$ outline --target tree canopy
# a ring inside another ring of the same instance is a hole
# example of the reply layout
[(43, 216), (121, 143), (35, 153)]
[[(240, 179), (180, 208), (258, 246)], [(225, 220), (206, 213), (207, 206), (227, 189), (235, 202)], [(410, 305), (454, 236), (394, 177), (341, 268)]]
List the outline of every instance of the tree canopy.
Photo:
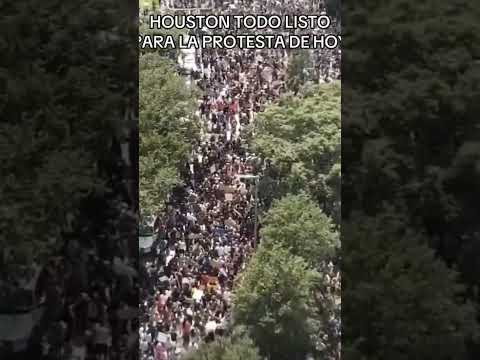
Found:
[(195, 117), (197, 90), (188, 86), (185, 81), (176, 71), (173, 64), (168, 59), (155, 53), (148, 53), (140, 57), (140, 153), (139, 157), (140, 167), (140, 207), (143, 215), (157, 215), (163, 210), (165, 202), (173, 188), (181, 183), (179, 169), (185, 162), (198, 133)]
[(311, 337), (311, 326), (308, 321), (309, 313), (309, 304), (313, 282), (317, 274), (308, 268), (308, 265), (303, 258), (293, 255), (286, 249), (279, 246), (267, 247), (262, 246), (256, 252), (242, 276), (234, 294), (234, 320), (237, 325), (243, 325), (247, 327), (250, 334), (263, 355), (270, 359), (303, 360), (306, 354), (312, 350)]
[(290, 250), (292, 254), (305, 258), (312, 267), (318, 266), (321, 262), (326, 260), (334, 255), (339, 245), (339, 237), (337, 232), (333, 229), (333, 225), (329, 217), (323, 213), (316, 203), (311, 200), (306, 194), (299, 195), (289, 195), (275, 202), (266, 214), (262, 222), (261, 236), (263, 243), (267, 246), (276, 245), (280, 245)]
[[(288, 192), (295, 193), (306, 191), (316, 200), (327, 214), (337, 220), (340, 212), (340, 161), (341, 157), (340, 146), (340, 84), (333, 84), (314, 86), (298, 96), (287, 95), (281, 99), (277, 105), (270, 106), (267, 110), (259, 115), (255, 131), (256, 136), (253, 141), (255, 150), (271, 162), (271, 166), (266, 172), (263, 184), (267, 182), (274, 188), (268, 192), (260, 192), (276, 197), (280, 197)], [(264, 199), (268, 204), (270, 199)]]
[(474, 337), (477, 331), (474, 307), (463, 299), (465, 288), (458, 284), (458, 274), (447, 267), (442, 260), (436, 259), (434, 253), (425, 243), (424, 235), (413, 230), (395, 212), (378, 217), (359, 216), (354, 223), (342, 225), (342, 233), (352, 241), (349, 245), (349, 251), (343, 256), (343, 281), (342, 296), (349, 300), (344, 302), (343, 322), (345, 331), (344, 344), (350, 359), (357, 359), (362, 355), (372, 359), (399, 359), (426, 358), (435, 353), (437, 359), (464, 358), (466, 347), (466, 342)]
[[(480, 94), (479, 81), (479, 10), (467, 1), (425, 1), (421, 3), (410, 0), (401, 2), (364, 2), (363, 6), (346, 5), (343, 33), (346, 52), (342, 53), (344, 70), (348, 75), (342, 85), (344, 102), (342, 136), (343, 158), (349, 168), (342, 181), (343, 203), (342, 219), (351, 223), (350, 229), (342, 226), (342, 247), (345, 255), (352, 254), (342, 275), (354, 277), (346, 280), (342, 290), (346, 305), (358, 302), (354, 308), (344, 308), (345, 327), (359, 330), (355, 335), (362, 333), (364, 346), (359, 347), (360, 355), (372, 356), (373, 345), (387, 357), (388, 351), (397, 351), (398, 341), (405, 341), (404, 348), (417, 358), (463, 358), (461, 354), (469, 340), (469, 327), (460, 325), (465, 308), (455, 295), (455, 282), (467, 285), (463, 296), (479, 303), (478, 294), (480, 263), (474, 259), (479, 257), (479, 189), (480, 175), (478, 161), (480, 153), (478, 115)], [(374, 222), (370, 218), (384, 219), (392, 210), (405, 228)], [(409, 330), (413, 334), (423, 327), (427, 334), (423, 345), (406, 335)], [(372, 303), (356, 297), (366, 296), (365, 292), (384, 298), (386, 303)], [(361, 310), (370, 330), (355, 328), (361, 321), (351, 317), (350, 312), (360, 315)], [(473, 346), (469, 346), (470, 358), (478, 358), (480, 348), (476, 340)], [(375, 305), (385, 313), (365, 317)], [(363, 266), (374, 266), (372, 273), (378, 273), (379, 279), (365, 272)], [(445, 266), (459, 270), (459, 276), (452, 278)], [(367, 231), (361, 224), (367, 220), (372, 229)], [(399, 287), (394, 291), (388, 287), (387, 280)], [(457, 336), (445, 331), (449, 327), (457, 330)], [(380, 339), (374, 329), (381, 329), (385, 335)], [(415, 329), (408, 329), (408, 322), (420, 325)], [(373, 76), (378, 69), (382, 69), (382, 76)], [(345, 339), (350, 343), (353, 339), (346, 334)], [(389, 230), (380, 230), (385, 226), (394, 227)], [(354, 262), (354, 256), (363, 261)], [(401, 272), (400, 265), (408, 268)], [(469, 310), (469, 317), (476, 318)], [(370, 253), (368, 261), (363, 257)]]
[[(0, 248), (4, 250), (10, 247), (17, 252), (15, 261), (30, 264), (34, 253), (39, 259), (56, 251), (62, 244), (62, 234), (67, 228), (67, 216), (72, 215), (74, 219), (73, 228), (77, 228), (81, 222), (77, 216), (87, 198), (100, 197), (112, 190), (111, 168), (116, 160), (112, 150), (114, 144), (121, 142), (124, 133), (133, 127), (124, 114), (130, 105), (124, 100), (134, 82), (133, 76), (123, 70), (133, 67), (132, 57), (124, 55), (131, 42), (131, 24), (118, 23), (123, 5), (114, 6), (108, 1), (86, 1), (80, 6), (55, 2), (35, 3), (13, 2), (2, 7), (2, 58), (0, 62), (0, 76), (5, 87), (0, 102), (2, 125), (0, 129), (0, 157), (2, 180), (0, 187), (1, 206), (0, 211)], [(131, 49), (133, 55), (135, 50), (134, 44)]]
[(339, 235), (334, 229), (330, 218), (321, 211), (317, 204), (304, 194), (298, 195), (288, 195), (279, 200), (275, 201), (262, 220), (262, 226), (261, 236), (262, 246), (268, 248), (280, 246), (289, 251), (292, 255), (303, 258), (307, 263), (310, 269), (317, 270), (318, 274), (313, 283), (309, 304), (308, 320), (313, 329), (312, 336), (316, 354), (325, 359), (336, 359), (338, 355), (338, 348), (340, 340), (338, 329), (340, 322), (340, 284), (339, 273), (331, 261), (335, 261), (339, 251)]
[(254, 345), (251, 339), (245, 336), (239, 336), (235, 335), (227, 338), (220, 338), (211, 343), (205, 343), (200, 346), (199, 349), (185, 356), (185, 360), (262, 360), (257, 349)]

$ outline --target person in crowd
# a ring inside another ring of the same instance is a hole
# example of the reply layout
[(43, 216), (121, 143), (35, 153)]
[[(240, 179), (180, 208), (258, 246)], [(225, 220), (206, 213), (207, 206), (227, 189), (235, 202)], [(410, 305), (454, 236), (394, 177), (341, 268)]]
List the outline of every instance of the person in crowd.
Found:
[[(154, 245), (155, 260), (146, 256), (141, 263), (141, 296), (140, 353), (142, 359), (173, 360), (197, 348), (200, 342), (211, 341), (223, 334), (228, 325), (232, 289), (235, 277), (241, 272), (253, 250), (255, 225), (254, 211), (255, 205), (254, 186), (242, 180), (242, 175), (259, 175), (261, 171), (257, 157), (249, 152), (245, 146), (246, 128), (255, 121), (256, 115), (285, 91), (289, 51), (262, 49), (203, 49), (196, 54), (198, 71), (192, 79), (204, 94), (198, 102), (198, 113), (202, 137), (194, 146), (190, 158), (185, 165), (185, 185), (171, 196), (166, 213), (154, 221), (158, 237)], [(273, 0), (197, 1), (169, 0), (168, 8), (209, 8), (209, 13), (236, 14), (301, 14), (319, 12), (325, 8), (323, 2), (315, 0)], [(321, 54), (310, 52), (320, 82), (339, 78), (339, 51), (330, 50)]]

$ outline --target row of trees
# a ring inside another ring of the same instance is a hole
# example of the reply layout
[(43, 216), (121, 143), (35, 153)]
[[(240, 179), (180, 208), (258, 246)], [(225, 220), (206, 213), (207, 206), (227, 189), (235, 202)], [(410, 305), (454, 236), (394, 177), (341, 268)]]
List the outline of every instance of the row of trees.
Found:
[(233, 336), (227, 340), (229, 349), (236, 348), (236, 353), (222, 350), (225, 339), (203, 347), (189, 358), (197, 360), (213, 359), (226, 360), (258, 360), (266, 358), (280, 360), (303, 360), (309, 355), (319, 359), (339, 359), (340, 341), (340, 279), (336, 270), (339, 245), (339, 235), (337, 231), (340, 206), (340, 90), (339, 83), (305, 88), (296, 95), (288, 94), (259, 115), (250, 140), (254, 149), (268, 164), (259, 185), (260, 201), (263, 213), (261, 220), (260, 245), (236, 284), (234, 295), (233, 322)]
[(478, 10), (468, 1), (455, 2), (455, 9), (450, 1), (408, 1), (365, 2), (362, 6), (345, 5), (343, 70), (346, 75), (343, 83), (342, 134), (344, 169), (342, 191), (343, 313), (342, 319), (345, 330), (343, 346), (349, 350), (347, 359), (475, 359), (480, 355), (477, 334), (478, 314), (474, 311), (479, 305), (478, 286), (480, 282), (479, 193), (480, 175), (478, 164), (480, 149), (478, 120), (479, 72), (478, 56), (479, 52)]
[(334, 359), (339, 357), (340, 343), (340, 279), (335, 269), (339, 246), (339, 235), (336, 229), (340, 211), (340, 85), (335, 83), (328, 85), (316, 85), (303, 87), (296, 95), (287, 94), (258, 117), (254, 131), (253, 148), (267, 163), (265, 173), (259, 185), (264, 214), (261, 219), (261, 244), (239, 281), (234, 300), (234, 322), (246, 326), (261, 354), (269, 359), (304, 359), (310, 354), (315, 358)]
[[(191, 152), (193, 145), (198, 138), (200, 129), (195, 117), (200, 90), (194, 85), (188, 85), (184, 78), (178, 71), (177, 59), (181, 54), (178, 49), (141, 49), (139, 61), (139, 126), (140, 130), (139, 171), (139, 204), (142, 217), (161, 215), (173, 189), (182, 184), (181, 172)], [(148, 25), (148, 16), (140, 15), (139, 33), (143, 35), (179, 35), (183, 30), (176, 29), (168, 30), (150, 29)], [(155, 12), (157, 1), (140, 5), (141, 12)]]
[(271, 205), (272, 200), (280, 198), (286, 194), (306, 191), (333, 220), (338, 224), (340, 219), (341, 151), (341, 133), (340, 102), (341, 88), (339, 83), (334, 83), (330, 85), (317, 85), (304, 87), (298, 95), (287, 95), (280, 99), (279, 103), (268, 108), (260, 117), (255, 129), (255, 137), (252, 141), (256, 151), (266, 159), (268, 165), (263, 178), (260, 183), (260, 195), (266, 208)]
[[(292, 82), (298, 97), (288, 96), (262, 114), (253, 141), (257, 151), (271, 162), (260, 185), (261, 206), (267, 214), (263, 217), (262, 244), (240, 280), (235, 299), (235, 323), (243, 325), (262, 355), (281, 359), (293, 349), (302, 353), (315, 350), (315, 326), (322, 323), (313, 313), (323, 314), (326, 301), (316, 301), (315, 287), (321, 287), (323, 270), (309, 260), (309, 255), (324, 256), (331, 253), (331, 243), (326, 240), (322, 251), (315, 254), (315, 241), (307, 241), (311, 233), (317, 241), (326, 232), (319, 221), (318, 232), (308, 230), (317, 226), (313, 220), (308, 226), (292, 212), (299, 203), (306, 210), (313, 204), (336, 225), (342, 223), (342, 250), (343, 346), (345, 359), (425, 359), (478, 358), (477, 317), (480, 256), (478, 217), (479, 152), (477, 110), (479, 97), (478, 78), (478, 33), (473, 16), (479, 14), (470, 2), (461, 0), (456, 5), (468, 9), (466, 17), (455, 11), (447, 1), (405, 2), (374, 2), (345, 9), (343, 71), (347, 74), (343, 86), (343, 161), (349, 165), (342, 179), (342, 216), (340, 220), (340, 116), (333, 93), (340, 91), (338, 84), (301, 90), (302, 76)], [(304, 341), (290, 344), (289, 335)], [(290, 279), (288, 286), (281, 281)]]
[(140, 172), (140, 207), (143, 215), (157, 215), (162, 213), (166, 201), (173, 188), (181, 184), (180, 169), (185, 163), (198, 134), (197, 123), (194, 118), (198, 93), (195, 88), (188, 86), (183, 78), (178, 74), (172, 61), (165, 57), (153, 52), (149, 52), (140, 56), (140, 99), (139, 103), (140, 119), (140, 152), (139, 156)]
[(263, 355), (270, 359), (293, 359), (304, 360), (309, 353), (320, 358), (336, 359), (338, 355), (339, 337), (338, 330), (340, 313), (339, 302), (339, 288), (333, 288), (334, 269), (328, 269), (327, 261), (334, 257), (339, 243), (338, 233), (334, 229), (330, 219), (307, 194), (288, 195), (276, 202), (263, 218), (263, 228), (261, 232), (261, 244), (239, 281), (234, 300), (234, 322), (245, 326)]
[[(268, 164), (259, 185), (260, 204), (263, 212), (260, 246), (236, 284), (232, 328), (229, 336), (201, 346), (199, 350), (187, 355), (188, 360), (252, 360), (269, 359), (304, 360), (308, 353), (318, 358), (335, 359), (339, 357), (340, 298), (338, 273), (335, 269), (339, 245), (338, 225), (340, 210), (340, 84), (302, 87), (306, 79), (298, 72), (300, 67), (293, 61), (289, 71), (291, 79), (298, 77), (287, 84), (293, 92), (283, 97), (259, 116), (250, 141), (254, 149)], [(163, 205), (174, 187), (180, 183), (179, 169), (185, 161), (197, 131), (193, 115), (197, 93), (187, 86), (168, 59), (172, 53), (147, 52), (140, 57), (140, 126), (141, 130), (140, 161), (140, 201), (143, 214), (161, 212)]]
[[(343, 84), (343, 159), (349, 166), (342, 184), (342, 288), (343, 356), (347, 359), (427, 359), (478, 358), (479, 259), (478, 195), (479, 130), (476, 111), (478, 102), (478, 31), (459, 12), (453, 12), (448, 2), (428, 2), (422, 5), (414, 18), (410, 16), (414, 7), (412, 0), (395, 7), (392, 2), (368, 4), (363, 7), (348, 8), (344, 60), (347, 83)], [(300, 96), (285, 100), (288, 106), (270, 108), (261, 118), (255, 143), (257, 150), (272, 162), (263, 181), (262, 201), (268, 209), (271, 199), (304, 188), (336, 223), (340, 222), (333, 199), (340, 199), (339, 182), (323, 181), (331, 178), (340, 180), (340, 156), (331, 145), (339, 145), (330, 134), (340, 136), (323, 123), (318, 132), (308, 131), (314, 119), (330, 112), (311, 107), (300, 111), (309, 90), (302, 96), (301, 85), (307, 80), (301, 73), (290, 83)], [(291, 226), (292, 231), (266, 221), (262, 234), (263, 244), (246, 273), (237, 294), (238, 319), (251, 327), (254, 338), (265, 329), (260, 322), (255, 326), (243, 302), (258, 305), (255, 311), (271, 309), (272, 303), (264, 306), (259, 299), (267, 287), (260, 280), (256, 286), (252, 279), (260, 279), (266, 272), (260, 270), (275, 265), (275, 250), (282, 257), (281, 250), (272, 247), (269, 259), (265, 259), (266, 244), (272, 241), (290, 244), (290, 254), (305, 256), (305, 250), (315, 254), (311, 247), (295, 252), (307, 226), (283, 207), (286, 216), (283, 221), (297, 222), (303, 226)], [(265, 343), (257, 343), (264, 354), (281, 359), (283, 353), (275, 354), (266, 336)], [(298, 258), (285, 256), (277, 273), (283, 275)], [(279, 334), (276, 344), (289, 344), (280, 336), (285, 329), (272, 327), (272, 334)], [(471, 16), (479, 13), (466, 2), (461, 2)], [(378, 69), (383, 69), (383, 76), (373, 76)], [(277, 283), (283, 278), (277, 277), (276, 289), (285, 290)], [(324, 99), (320, 104), (328, 109), (328, 100)], [(275, 311), (265, 311), (267, 320)], [(296, 302), (291, 308), (304, 310)], [(297, 288), (299, 302), (303, 292)], [(270, 211), (275, 213), (280, 200)], [(301, 280), (294, 289), (306, 284)], [(293, 210), (296, 202), (289, 198)], [(285, 297), (281, 303), (291, 305)]]
[[(132, 89), (136, 81), (129, 71), (134, 65), (134, 57), (125, 56), (126, 51), (135, 54), (135, 47), (132, 43), (134, 22), (118, 24), (118, 18), (126, 19), (127, 9), (107, 1), (87, 1), (76, 7), (34, 1), (29, 3), (14, 2), (1, 9), (4, 15), (0, 22), (5, 31), (2, 35), (3, 48), (0, 72), (4, 86), (0, 104), (2, 123), (0, 130), (0, 157), (2, 180), (0, 186), (1, 207), (0, 224), (0, 250), (10, 253), (1, 255), (2, 274), (6, 274), (8, 266), (14, 263), (28, 265), (35, 259), (41, 261), (64, 246), (64, 232), (75, 232), (82, 228), (91, 228), (92, 217), (85, 210), (88, 202), (102, 200), (117, 190), (115, 176), (125, 176), (116, 164), (119, 160), (119, 144), (128, 140), (123, 134), (135, 128), (125, 115), (126, 109), (132, 108)], [(103, 224), (101, 229), (111, 231)], [(102, 204), (105, 208), (114, 206)]]

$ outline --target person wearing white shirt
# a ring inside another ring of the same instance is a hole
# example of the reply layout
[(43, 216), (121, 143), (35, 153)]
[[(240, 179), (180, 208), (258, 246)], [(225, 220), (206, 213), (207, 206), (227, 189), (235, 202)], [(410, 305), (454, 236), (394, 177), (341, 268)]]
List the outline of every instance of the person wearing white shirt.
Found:
[(217, 327), (217, 324), (211, 317), (208, 322), (207, 322), (205, 326), (205, 330), (207, 334), (212, 333), (214, 333)]

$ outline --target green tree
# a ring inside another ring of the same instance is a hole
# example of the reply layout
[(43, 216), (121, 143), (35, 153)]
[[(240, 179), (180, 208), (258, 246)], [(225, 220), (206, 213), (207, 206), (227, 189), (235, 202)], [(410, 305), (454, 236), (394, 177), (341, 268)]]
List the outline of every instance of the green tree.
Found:
[(241, 337), (236, 336), (223, 339), (223, 338), (216, 340), (212, 343), (204, 343), (195, 351), (185, 356), (185, 360), (261, 360), (258, 350), (253, 343), (248, 337), (243, 336)]
[(270, 359), (283, 360), (303, 360), (312, 349), (311, 336), (311, 326), (307, 319), (310, 313), (309, 304), (313, 282), (317, 274), (309, 269), (307, 264), (301, 257), (293, 256), (288, 250), (278, 246), (268, 247), (261, 246), (250, 262), (242, 276), (234, 294), (234, 304), (233, 315), (235, 324), (246, 326), (252, 338), (259, 348), (261, 353)]
[(188, 87), (185, 81), (176, 71), (172, 63), (167, 59), (155, 53), (148, 53), (140, 57), (140, 153), (139, 157), (140, 167), (140, 208), (143, 215), (155, 215), (163, 210), (165, 201), (173, 188), (181, 183), (179, 169), (185, 162), (197, 137), (198, 131), (194, 115), (197, 93), (196, 89)]
[(333, 256), (339, 244), (339, 238), (338, 233), (334, 230), (330, 219), (322, 211), (315, 202), (310, 199), (306, 194), (299, 195), (289, 195), (274, 203), (272, 207), (266, 214), (262, 222), (261, 238), (265, 246), (280, 245), (290, 250), (293, 255), (304, 257), (311, 267), (316, 267), (323, 261)]
[[(344, 155), (351, 166), (343, 182), (344, 190), (350, 194), (344, 215), (354, 210), (361, 210), (371, 214), (383, 211), (383, 204), (396, 202), (409, 210), (411, 219), (416, 218), (417, 225), (425, 228), (439, 240), (436, 246), (449, 262), (457, 255), (460, 248), (459, 244), (446, 248), (443, 244), (456, 241), (451, 237), (470, 236), (479, 229), (470, 223), (480, 208), (472, 202), (479, 189), (472, 184), (479, 179), (478, 172), (471, 168), (469, 196), (464, 196), (465, 187), (461, 175), (456, 169), (456, 163), (466, 146), (478, 154), (480, 130), (476, 116), (480, 97), (478, 52), (479, 25), (471, 19), (480, 13), (465, 1), (459, 2), (468, 9), (464, 15), (451, 10), (451, 3), (447, 1), (429, 1), (422, 3), (407, 1), (402, 4), (385, 3), (380, 6), (359, 7), (346, 12), (352, 21), (366, 31), (350, 33), (346, 26), (345, 46), (362, 45), (362, 56), (353, 56), (346, 61), (349, 78), (356, 81), (343, 83), (344, 102), (351, 104), (343, 117)], [(371, 71), (382, 68), (385, 76), (372, 78)], [(415, 48), (414, 52), (407, 53), (406, 48)], [(414, 5), (416, 16), (410, 17)], [(430, 36), (420, 36), (427, 31)]]
[[(113, 162), (112, 144), (121, 142), (122, 134), (131, 129), (132, 124), (124, 120), (125, 100), (133, 76), (124, 70), (133, 67), (133, 60), (124, 53), (131, 43), (131, 25), (117, 22), (125, 8), (109, 1), (86, 1), (80, 6), (64, 3), (34, 2), (12, 2), (2, 8), (1, 27), (6, 30), (1, 35), (2, 58), (0, 62), (0, 76), (4, 85), (0, 105), (2, 124), (0, 128), (0, 157), (2, 180), (0, 187), (2, 202), (0, 209), (0, 249), (14, 248), (17, 254), (14, 263), (31, 264), (33, 254), (41, 258), (46, 257), (63, 245), (62, 233), (67, 229), (67, 214), (75, 217), (72, 225), (75, 229), (86, 224), (79, 224), (78, 213), (86, 199), (111, 191), (111, 167)], [(131, 45), (131, 51), (135, 51), (136, 45)]]
[[(296, 193), (306, 190), (321, 206), (323, 210), (338, 223), (340, 212), (340, 180), (341, 176), (340, 165), (341, 157), (340, 134), (340, 86), (337, 82), (333, 84), (314, 86), (300, 96), (287, 96), (281, 99), (277, 105), (272, 105), (264, 112), (259, 114), (255, 130), (256, 136), (253, 140), (254, 149), (272, 164), (267, 170), (261, 186), (268, 182), (271, 189), (267, 194), (280, 197), (289, 192)], [(265, 199), (265, 193), (260, 193), (263, 202), (270, 203), (271, 199)]]
[(382, 216), (374, 217), (359, 216), (354, 223), (342, 224), (342, 234), (349, 239), (348, 252), (343, 253), (343, 263), (342, 274), (343, 280), (342, 297), (349, 300), (344, 302), (342, 315), (346, 342), (342, 344), (350, 355), (349, 359), (367, 358), (372, 359), (427, 359), (436, 353), (436, 359), (464, 358), (466, 341), (471, 339), (476, 334), (477, 328), (473, 306), (464, 299), (464, 288), (457, 283), (457, 274), (446, 266), (441, 260), (435, 259), (434, 252), (425, 245), (424, 235), (413, 230), (395, 213), (388, 213)]
[(339, 243), (338, 233), (334, 230), (331, 220), (325, 215), (314, 201), (304, 194), (299, 195), (289, 195), (275, 202), (266, 214), (262, 222), (263, 226), (261, 232), (262, 246), (269, 247), (279, 245), (290, 251), (293, 255), (301, 257), (308, 263), (310, 268), (317, 270), (320, 275), (314, 280), (310, 307), (311, 311), (308, 318), (314, 329), (313, 339), (317, 353), (321, 358), (330, 359), (336, 359), (338, 355), (338, 349), (340, 338), (336, 328), (340, 323), (340, 273), (330, 261), (336, 259)]
[[(478, 8), (468, 1), (422, 1), (407, 0), (402, 2), (364, 2), (363, 6), (346, 5), (343, 33), (345, 47), (352, 50), (343, 57), (346, 76), (342, 86), (342, 100), (346, 105), (342, 117), (343, 158), (348, 166), (348, 172), (342, 180), (343, 200), (342, 218), (353, 222), (359, 215), (381, 216), (386, 207), (394, 207), (398, 218), (404, 218), (409, 232), (425, 234), (420, 238), (449, 266), (458, 269), (461, 273), (457, 279), (467, 286), (465, 296), (479, 303), (480, 248), (478, 244), (480, 229), (478, 219), (480, 204), (477, 199), (480, 195), (478, 166), (480, 130), (478, 119), (480, 92), (479, 37)], [(347, 254), (352, 246), (357, 246), (358, 237), (351, 231), (352, 240), (344, 234), (342, 247)], [(415, 357), (428, 359), (443, 356), (443, 344), (437, 348), (429, 347), (430, 352)], [(353, 281), (343, 287), (346, 303), (353, 303), (353, 293), (348, 290)], [(470, 347), (472, 358), (479, 358), (480, 346), (478, 342)], [(438, 332), (437, 324), (433, 321), (425, 325), (429, 331)], [(384, 317), (385, 327), (395, 327), (396, 323)], [(365, 342), (374, 342), (374, 332), (365, 335)], [(357, 273), (364, 271), (360, 265), (356, 268), (350, 265), (349, 271)], [(403, 248), (396, 247), (398, 258), (403, 259)], [(364, 303), (357, 308), (368, 310), (372, 305)], [(371, 76), (381, 68), (383, 76)], [(459, 331), (459, 338), (468, 338)], [(348, 319), (348, 310), (343, 315)]]

